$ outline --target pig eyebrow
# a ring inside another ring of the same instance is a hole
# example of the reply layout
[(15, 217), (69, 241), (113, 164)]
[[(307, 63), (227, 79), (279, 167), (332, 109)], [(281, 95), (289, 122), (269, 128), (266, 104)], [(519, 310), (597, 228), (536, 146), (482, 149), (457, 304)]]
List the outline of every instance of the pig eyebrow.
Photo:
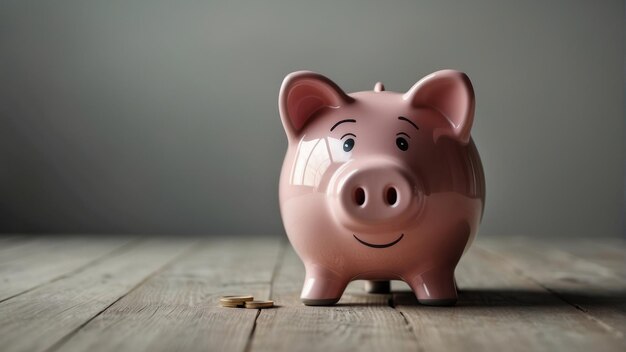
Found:
[(333, 131), (336, 127), (342, 123), (350, 122), (355, 123), (356, 123), (356, 120), (354, 119), (344, 119), (334, 124), (330, 129), (330, 131)]
[(409, 123), (418, 130), (419, 130), (418, 126), (416, 124), (405, 117), (401, 116), (399, 116), (398, 119), (401, 120), (405, 121)]

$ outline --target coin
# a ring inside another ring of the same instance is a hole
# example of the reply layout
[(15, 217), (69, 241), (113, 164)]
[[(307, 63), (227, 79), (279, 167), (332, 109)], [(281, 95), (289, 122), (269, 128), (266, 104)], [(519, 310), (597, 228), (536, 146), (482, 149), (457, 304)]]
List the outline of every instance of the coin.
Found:
[(250, 295), (233, 295), (229, 296), (222, 296), (220, 300), (221, 305), (227, 304), (231, 305), (234, 304), (243, 306), (245, 301), (253, 301), (254, 297)]
[(246, 301), (245, 304), (245, 308), (254, 309), (258, 309), (269, 308), (274, 307), (274, 302), (270, 300), (266, 300), (268, 301)]
[(244, 308), (244, 303), (220, 303), (220, 304), (222, 307), (233, 308)]

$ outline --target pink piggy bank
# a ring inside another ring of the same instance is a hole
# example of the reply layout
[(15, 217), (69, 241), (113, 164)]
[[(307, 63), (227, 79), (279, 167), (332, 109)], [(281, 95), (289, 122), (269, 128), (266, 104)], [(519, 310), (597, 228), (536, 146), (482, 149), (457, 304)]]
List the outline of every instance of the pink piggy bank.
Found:
[(337, 303), (350, 280), (367, 279), (371, 291), (388, 291), (389, 280), (403, 280), (410, 286), (420, 303), (431, 305), (453, 305), (457, 299), (454, 271), (459, 260), (475, 236), (484, 209), (485, 183), (480, 157), (470, 135), (474, 113), (474, 92), (470, 81), (464, 73), (444, 69), (423, 78), (404, 94), (386, 91), (381, 83), (376, 84), (374, 90), (347, 94), (333, 82), (320, 74), (304, 71), (291, 73), (284, 80), (279, 95), (279, 111), (288, 139), (288, 148), (280, 176), (279, 194), (281, 214), (288, 238), (304, 264), (306, 272), (301, 298), (304, 305), (329, 305)]

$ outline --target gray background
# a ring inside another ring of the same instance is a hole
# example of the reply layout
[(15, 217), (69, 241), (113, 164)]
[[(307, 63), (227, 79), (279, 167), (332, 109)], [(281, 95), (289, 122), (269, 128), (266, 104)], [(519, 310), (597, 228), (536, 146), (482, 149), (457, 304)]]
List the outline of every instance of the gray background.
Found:
[(286, 142), (277, 112), (277, 93), (284, 74), (302, 68), (324, 73), (349, 92), (371, 89), (377, 80), (383, 81), (389, 90), (404, 91), (425, 74), (447, 67), (466, 71), (474, 82), (478, 101), (473, 135), (485, 165), (488, 191), (487, 205), (481, 233), (494, 235), (585, 236), (619, 235), (622, 231), (624, 184), (624, 1), (282, 1), (85, 1), (1, 0), (0, 7), (0, 232), (158, 233), (167, 234), (282, 234), (277, 202), (277, 181)]

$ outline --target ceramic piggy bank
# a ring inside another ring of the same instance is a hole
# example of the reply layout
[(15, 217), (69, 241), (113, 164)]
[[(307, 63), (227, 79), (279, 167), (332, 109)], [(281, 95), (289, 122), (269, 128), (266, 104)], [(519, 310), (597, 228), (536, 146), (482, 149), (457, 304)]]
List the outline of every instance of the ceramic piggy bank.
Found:
[(306, 273), (301, 299), (305, 305), (328, 305), (337, 303), (350, 280), (366, 279), (373, 290), (389, 288), (389, 280), (403, 280), (410, 286), (420, 303), (432, 305), (452, 305), (457, 299), (454, 272), (459, 259), (473, 240), (482, 216), (485, 192), (484, 175), (479, 155), (470, 135), (474, 114), (474, 92), (470, 81), (464, 73), (445, 69), (423, 78), (405, 93), (385, 91), (381, 82), (375, 85), (374, 90), (347, 94), (336, 84), (320, 74), (304, 71), (291, 73), (284, 80), (279, 95), (279, 110), (288, 141), (288, 148), (280, 177), (279, 194), (281, 214), (288, 238), (304, 264)]

